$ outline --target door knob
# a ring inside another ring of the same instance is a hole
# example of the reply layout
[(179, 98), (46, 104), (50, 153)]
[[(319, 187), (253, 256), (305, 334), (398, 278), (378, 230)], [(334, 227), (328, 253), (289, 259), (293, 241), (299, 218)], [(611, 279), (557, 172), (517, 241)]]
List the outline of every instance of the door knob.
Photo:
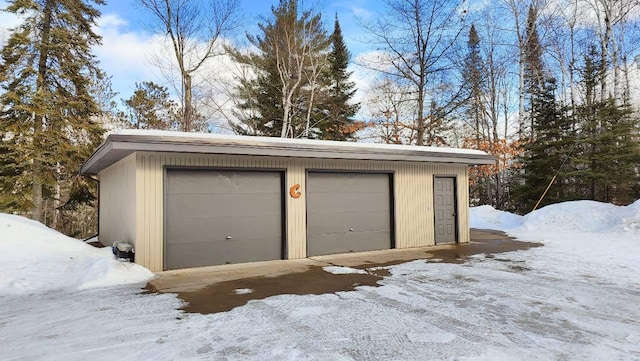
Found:
[(232, 238), (229, 234), (226, 238), (226, 240), (231, 240)]

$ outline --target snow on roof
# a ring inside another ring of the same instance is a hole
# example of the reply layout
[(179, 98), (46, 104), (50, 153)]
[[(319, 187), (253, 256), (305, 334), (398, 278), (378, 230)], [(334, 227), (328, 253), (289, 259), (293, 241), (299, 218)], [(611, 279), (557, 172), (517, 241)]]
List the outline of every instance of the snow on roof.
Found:
[(467, 155), (487, 155), (486, 152), (478, 150), (457, 148), (391, 144), (377, 143), (371, 143), (348, 141), (336, 141), (312, 139), (252, 136), (232, 135), (208, 133), (200, 133), (158, 130), (126, 129), (120, 129), (109, 133), (110, 134), (140, 136), (158, 136), (168, 138), (183, 138), (206, 139), (222, 141), (235, 141), (253, 143), (276, 144), (305, 145), (320, 145), (329, 148), (333, 146), (346, 147), (356, 149), (385, 149), (399, 151), (405, 150), (414, 151), (418, 151), (426, 153), (443, 153)]
[(482, 151), (467, 149), (405, 145), (364, 143), (344, 141), (332, 141), (309, 139), (296, 139), (267, 137), (178, 132), (174, 131), (122, 129), (110, 133), (105, 141), (85, 163), (81, 170), (83, 174), (94, 174), (136, 151), (212, 154), (224, 154), (283, 157), (399, 161), (471, 164), (495, 164), (495, 158)]

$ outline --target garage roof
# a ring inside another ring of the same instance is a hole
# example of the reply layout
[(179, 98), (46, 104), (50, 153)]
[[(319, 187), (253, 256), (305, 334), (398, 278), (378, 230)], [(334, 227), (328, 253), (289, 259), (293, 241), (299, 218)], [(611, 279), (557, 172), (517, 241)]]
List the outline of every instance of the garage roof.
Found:
[(472, 165), (495, 164), (495, 158), (482, 151), (477, 150), (437, 147), (429, 147), (406, 145), (364, 143), (302, 139), (245, 136), (148, 130), (119, 130), (109, 134), (106, 139), (81, 168), (82, 174), (95, 174), (136, 151), (183, 153), (218, 154), (309, 158), (423, 162), (468, 164)]

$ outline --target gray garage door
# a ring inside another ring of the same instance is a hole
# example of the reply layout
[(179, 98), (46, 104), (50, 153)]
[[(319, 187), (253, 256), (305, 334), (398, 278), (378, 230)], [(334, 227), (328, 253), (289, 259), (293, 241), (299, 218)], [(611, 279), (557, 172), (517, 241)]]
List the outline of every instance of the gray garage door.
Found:
[(307, 252), (309, 256), (328, 254), (384, 249), (391, 248), (392, 231), (391, 214), (390, 174), (344, 173), (309, 172), (307, 178)]
[(456, 213), (455, 190), (455, 178), (451, 177), (435, 177), (434, 182), (435, 221), (435, 238), (436, 244), (451, 243), (456, 242)]
[(283, 222), (282, 199), (282, 173), (275, 172), (223, 170), (198, 170), (168, 169), (165, 185), (165, 269), (174, 269), (224, 264), (278, 259), (282, 258), (282, 230)]

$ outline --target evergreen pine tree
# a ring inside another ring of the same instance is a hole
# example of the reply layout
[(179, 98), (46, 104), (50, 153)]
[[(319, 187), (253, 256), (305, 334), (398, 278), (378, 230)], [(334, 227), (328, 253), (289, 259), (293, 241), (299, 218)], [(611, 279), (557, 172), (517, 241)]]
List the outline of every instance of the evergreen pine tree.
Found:
[(361, 105), (350, 103), (356, 91), (354, 82), (350, 81), (351, 72), (347, 71), (347, 69), (351, 56), (344, 41), (339, 21), (336, 13), (334, 28), (331, 38), (332, 49), (329, 55), (329, 69), (327, 78), (329, 95), (327, 102), (328, 115), (320, 128), (324, 129), (320, 136), (321, 139), (338, 140), (343, 140), (352, 139), (356, 131), (360, 128), (353, 118), (359, 109)]
[(23, 23), (12, 31), (1, 52), (0, 83), (4, 91), (0, 96), (0, 122), (2, 154), (0, 180), (3, 196), (0, 211), (14, 211), (24, 213), (31, 209), (31, 218), (43, 221), (43, 210), (47, 203), (57, 204), (61, 203), (62, 193), (77, 174), (80, 165), (101, 140), (102, 129), (93, 116), (99, 113), (99, 109), (90, 93), (91, 81), (102, 76), (90, 48), (100, 42), (100, 36), (94, 32), (95, 20), (101, 13), (93, 6), (104, 4), (102, 0), (22, 0), (8, 2), (6, 11), (24, 16)]
[(136, 89), (130, 98), (122, 100), (127, 110), (124, 115), (126, 119), (133, 128), (140, 129), (165, 129), (178, 128), (179, 118), (178, 106), (169, 98), (169, 93), (167, 88), (146, 80), (144, 82), (135, 84)]
[(260, 35), (248, 35), (249, 40), (259, 51), (247, 55), (232, 50), (233, 57), (239, 62), (250, 67), (257, 75), (253, 78), (241, 79), (237, 94), (241, 100), (236, 113), (240, 122), (232, 125), (239, 134), (332, 139), (343, 140), (351, 138), (358, 127), (352, 117), (358, 110), (358, 104), (348, 104), (355, 92), (353, 83), (349, 82), (350, 73), (346, 71), (349, 55), (338, 27), (338, 33), (331, 37), (327, 35), (321, 21), (321, 16), (310, 11), (298, 12), (297, 0), (281, 0), (278, 6), (272, 8), (272, 17), (260, 25)]
[(545, 90), (543, 66), (542, 53), (542, 48), (539, 37), (537, 27), (537, 10), (532, 4), (528, 10), (526, 29), (526, 35), (524, 55), (525, 57), (524, 72), (525, 94), (529, 102), (529, 107), (530, 127), (528, 137), (533, 138), (537, 137), (534, 131), (534, 123), (537, 116), (534, 112), (533, 99), (536, 95)]
[[(470, 134), (465, 140), (465, 145), (476, 149), (487, 150), (489, 138), (489, 132), (488, 125), (486, 121), (486, 112), (484, 99), (486, 88), (486, 83), (484, 75), (484, 61), (481, 54), (480, 47), (480, 38), (473, 23), (470, 28), (467, 43), (467, 52), (462, 73), (464, 84), (465, 100), (463, 105), (465, 116), (466, 125), (470, 130)], [(476, 166), (470, 170), (470, 195), (473, 200), (477, 200), (477, 204), (491, 204), (494, 197), (491, 187), (491, 180), (487, 177), (481, 175), (484, 166)]]
[(555, 99), (556, 84), (554, 79), (547, 79), (544, 86), (539, 93), (532, 96), (533, 129), (537, 137), (524, 145), (524, 155), (520, 160), (523, 165), (522, 183), (514, 189), (518, 199), (519, 211), (525, 213), (530, 211), (544, 192), (556, 173), (558, 176), (552, 187), (540, 204), (541, 206), (569, 199), (572, 197), (566, 185), (570, 168), (572, 152), (575, 144), (575, 137), (572, 127), (572, 121), (566, 114), (566, 109), (558, 104)]
[(467, 55), (464, 63), (463, 78), (466, 93), (465, 110), (469, 124), (472, 128), (476, 149), (480, 149), (480, 143), (485, 137), (485, 111), (483, 98), (485, 90), (484, 69), (483, 60), (480, 51), (480, 38), (473, 23), (470, 29), (467, 43), (468, 49)]
[(22, 212), (30, 208), (31, 203), (26, 186), (30, 183), (29, 174), (28, 161), (21, 149), (20, 139), (11, 131), (17, 127), (8, 119), (0, 118), (1, 127), (0, 136), (0, 212), (9, 213)]
[(580, 197), (593, 200), (623, 204), (629, 203), (640, 197), (640, 178), (636, 168), (640, 164), (639, 121), (631, 108), (627, 105), (616, 105), (613, 99), (601, 101), (597, 93), (600, 89), (601, 60), (595, 47), (591, 46), (584, 58), (584, 66), (581, 72), (582, 80), (585, 91), (585, 102), (578, 106), (576, 111), (580, 129), (580, 133), (578, 138), (579, 148), (575, 173), (580, 193)]

